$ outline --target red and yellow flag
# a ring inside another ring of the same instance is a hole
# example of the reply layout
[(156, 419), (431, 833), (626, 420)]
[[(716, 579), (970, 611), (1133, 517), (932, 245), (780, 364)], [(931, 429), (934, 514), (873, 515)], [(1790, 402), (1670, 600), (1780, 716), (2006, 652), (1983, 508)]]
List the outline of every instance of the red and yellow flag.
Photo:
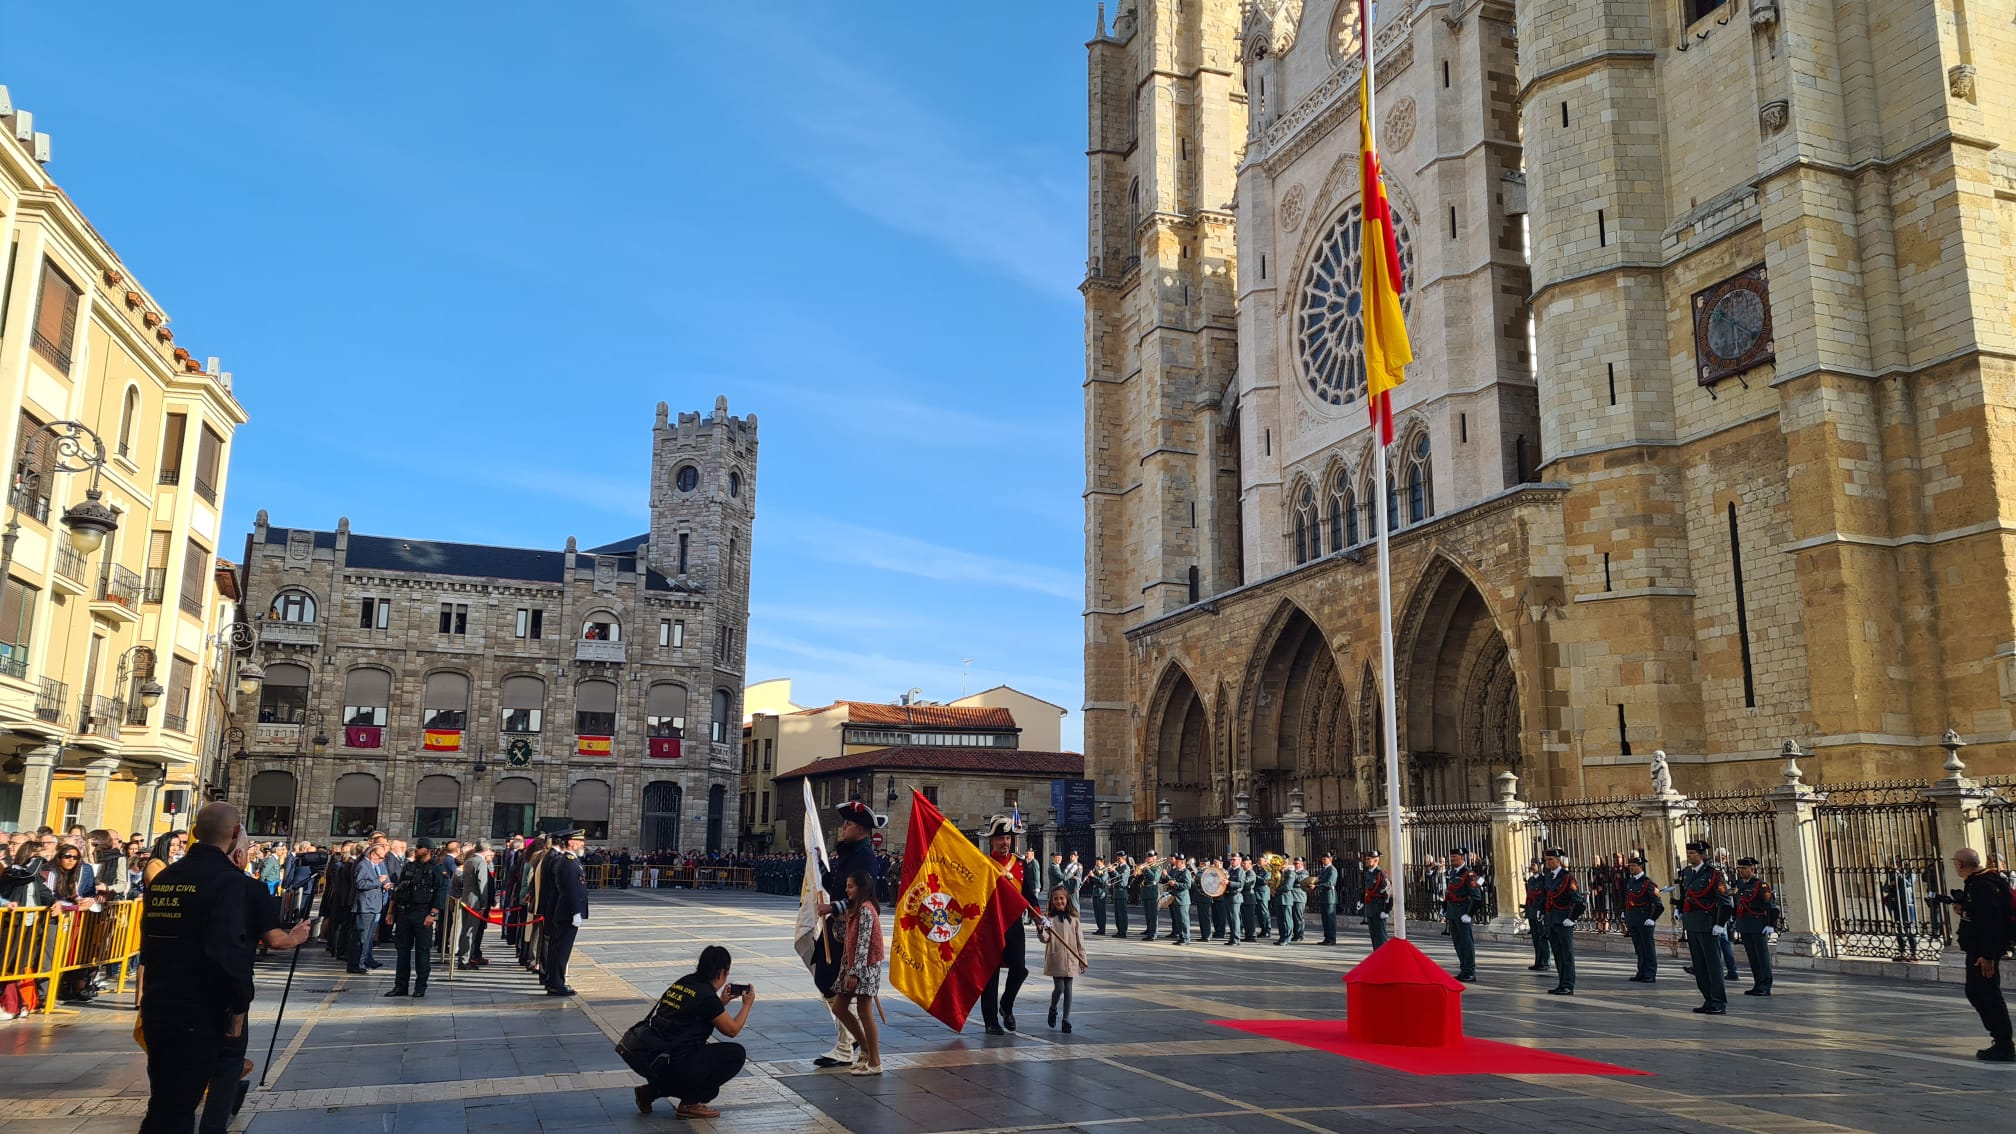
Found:
[(931, 1015), (959, 1031), (1000, 963), (1008, 929), (1029, 909), (1013, 878), (950, 823), (922, 793), (914, 791), (890, 951), (890, 983)]
[(462, 744), (462, 732), (458, 730), (440, 730), (431, 729), (423, 731), (423, 749), (430, 751), (460, 751)]
[(1400, 304), (1404, 281), (1390, 203), (1385, 191), (1376, 145), (1373, 114), (1375, 89), (1371, 51), (1372, 37), (1369, 0), (1360, 0), (1361, 33), (1364, 55), (1361, 78), (1362, 274), (1361, 280), (1368, 404), (1371, 420), (1382, 445), (1390, 445), (1394, 440), (1391, 391), (1405, 380), (1404, 367), (1414, 359)]
[(587, 756), (606, 756), (612, 754), (612, 738), (608, 736), (599, 736), (579, 735), (577, 739), (577, 754)]

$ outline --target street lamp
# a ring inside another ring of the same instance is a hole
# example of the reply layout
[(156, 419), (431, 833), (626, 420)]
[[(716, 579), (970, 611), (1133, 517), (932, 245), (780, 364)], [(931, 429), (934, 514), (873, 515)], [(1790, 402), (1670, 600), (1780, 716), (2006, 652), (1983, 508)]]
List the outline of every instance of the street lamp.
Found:
[(474, 760), (472, 771), (476, 774), (480, 775), (484, 773), (488, 770), (488, 765), (486, 762), (486, 753), (483, 749), (479, 747)]
[[(123, 653), (118, 664), (113, 700), (123, 703), (126, 684), (129, 674), (139, 676), (144, 671), (144, 675), (136, 689), (136, 694), (144, 710), (150, 710), (159, 703), (165, 690), (154, 678), (156, 653), (151, 647), (144, 645), (135, 645)], [(138, 659), (144, 654), (145, 663), (143, 668)], [(142, 724), (146, 717), (143, 712)]]
[(321, 727), (322, 718), (320, 713), (313, 709), (306, 709), (302, 715), (301, 728), (296, 741), (296, 755), (303, 754), (302, 744), (305, 739), (312, 746), (314, 755), (320, 756), (325, 753), (331, 741)]
[[(105, 446), (99, 435), (82, 423), (64, 420), (42, 425), (37, 429), (54, 443), (54, 456), (48, 467), (55, 471), (92, 473), (85, 500), (66, 509), (61, 520), (73, 548), (81, 555), (92, 555), (104, 544), (105, 537), (118, 529), (118, 514), (102, 503), (101, 478), (107, 459)], [(40, 474), (24, 461), (17, 464), (9, 500), (8, 524), (0, 538), (0, 578), (4, 578), (11, 565), (19, 530), (17, 499)]]

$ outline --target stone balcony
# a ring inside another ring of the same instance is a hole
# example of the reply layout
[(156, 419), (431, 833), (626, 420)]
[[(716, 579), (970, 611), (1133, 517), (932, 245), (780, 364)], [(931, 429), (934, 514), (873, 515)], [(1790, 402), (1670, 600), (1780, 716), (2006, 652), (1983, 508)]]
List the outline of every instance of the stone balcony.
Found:
[(263, 642), (292, 645), (315, 646), (319, 644), (320, 635), (317, 625), (310, 623), (292, 623), (273, 620), (260, 621), (258, 628), (259, 639)]
[(618, 641), (608, 641), (583, 639), (576, 642), (575, 660), (582, 662), (624, 663), (626, 659), (625, 643)]

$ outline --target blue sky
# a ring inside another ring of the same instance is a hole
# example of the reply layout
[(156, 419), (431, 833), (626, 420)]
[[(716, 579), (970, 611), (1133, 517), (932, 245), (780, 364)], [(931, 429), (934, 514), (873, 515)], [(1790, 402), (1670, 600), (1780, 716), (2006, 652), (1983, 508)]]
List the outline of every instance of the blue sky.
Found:
[(105, 1), (9, 5), (0, 79), (54, 138), (53, 173), (174, 318), (180, 344), (221, 357), (254, 421), (238, 435), (227, 524), (242, 533), (261, 507), (280, 525), (330, 527), (343, 514), (362, 532), (557, 548), (572, 533), (587, 546), (642, 531), (652, 407), (705, 411), (719, 393), (762, 422), (749, 676), (794, 676), (799, 701), (958, 696), (966, 657), (974, 690), (1005, 682), (1069, 707), (1067, 746), (1077, 746), (1082, 683), (1082, 309), (1075, 288), (1084, 264), (1084, 46), (1094, 22), (1092, 0), (1037, 0), (1013, 5), (651, 2), (164, 6)]

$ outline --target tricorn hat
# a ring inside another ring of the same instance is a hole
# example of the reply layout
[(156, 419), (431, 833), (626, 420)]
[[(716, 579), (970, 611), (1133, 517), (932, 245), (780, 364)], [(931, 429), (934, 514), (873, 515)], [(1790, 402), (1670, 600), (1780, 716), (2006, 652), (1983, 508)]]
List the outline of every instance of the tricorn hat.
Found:
[(1009, 815), (997, 814), (989, 817), (985, 834), (988, 838), (1000, 836), (1012, 836), (1017, 833), (1016, 826), (1013, 819)]
[(867, 830), (873, 831), (884, 827), (887, 822), (887, 816), (879, 815), (857, 798), (839, 805), (836, 809), (836, 813), (843, 822), (852, 822)]

